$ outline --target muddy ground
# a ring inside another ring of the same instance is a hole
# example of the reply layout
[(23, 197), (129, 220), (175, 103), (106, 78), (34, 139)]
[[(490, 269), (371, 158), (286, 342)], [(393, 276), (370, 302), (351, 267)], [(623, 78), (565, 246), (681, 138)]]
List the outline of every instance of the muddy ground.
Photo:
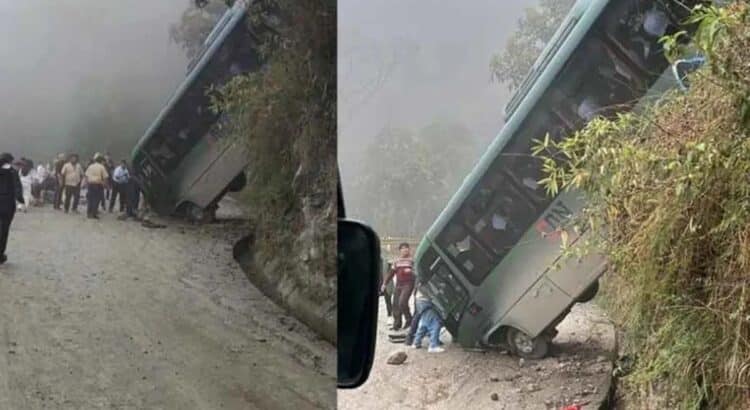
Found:
[[(614, 326), (594, 304), (576, 305), (570, 315), (558, 326), (559, 334), (554, 340), (551, 356), (539, 361), (521, 361), (517, 358), (498, 351), (488, 352), (468, 351), (450, 343), (450, 334), (444, 331), (440, 338), (447, 345), (444, 353), (428, 353), (426, 348), (417, 350), (389, 342), (385, 306), (381, 301), (376, 357), (370, 379), (357, 390), (339, 391), (339, 408), (346, 409), (528, 409), (559, 409), (568, 404), (585, 404), (582, 409), (596, 409), (605, 397), (610, 385), (612, 366), (611, 359), (616, 352)], [(386, 363), (388, 356), (399, 350), (407, 353), (408, 357), (403, 365), (390, 365)]]
[(133, 221), (118, 221), (115, 214), (103, 214), (101, 221), (87, 220), (84, 215), (66, 214), (47, 208), (32, 208), (28, 214), (18, 214), (12, 228), (7, 263), (0, 268), (0, 409), (212, 409), (335, 408), (335, 349), (278, 307), (250, 284), (232, 257), (232, 244), (246, 232), (235, 209), (222, 215), (224, 222), (201, 228), (170, 220), (165, 229), (148, 229)]

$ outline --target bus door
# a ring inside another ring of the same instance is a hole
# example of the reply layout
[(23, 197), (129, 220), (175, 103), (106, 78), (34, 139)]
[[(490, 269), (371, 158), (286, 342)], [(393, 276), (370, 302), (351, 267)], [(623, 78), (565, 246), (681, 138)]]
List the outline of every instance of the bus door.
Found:
[(424, 294), (429, 295), (430, 299), (444, 320), (445, 327), (455, 338), (459, 337), (459, 325), (466, 308), (469, 298), (469, 293), (467, 289), (451, 270), (445, 260), (431, 246), (420, 260), (420, 264), (418, 268), (420, 288)]

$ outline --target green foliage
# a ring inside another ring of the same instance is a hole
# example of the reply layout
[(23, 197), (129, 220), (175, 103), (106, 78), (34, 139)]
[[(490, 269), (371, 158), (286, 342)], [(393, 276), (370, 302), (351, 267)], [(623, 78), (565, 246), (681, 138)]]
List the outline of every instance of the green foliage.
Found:
[(563, 189), (582, 191), (590, 199), (581, 217), (607, 237), (594, 245), (609, 256), (609, 306), (627, 334), (629, 353), (638, 357), (635, 369), (624, 381), (636, 399), (646, 399), (654, 383), (664, 386), (671, 402), (680, 408), (750, 408), (750, 178), (750, 143), (745, 104), (750, 86), (750, 20), (744, 3), (723, 9), (698, 8), (692, 20), (699, 25), (694, 45), (711, 63), (693, 75), (692, 88), (687, 94), (673, 94), (641, 114), (625, 114), (613, 119), (594, 119), (585, 129), (560, 142), (540, 141), (536, 150), (545, 160), (546, 184), (551, 193)]
[(247, 204), (256, 234), (254, 253), (258, 269), (273, 265), (274, 284), (284, 280), (292, 280), (304, 295), (322, 303), (335, 295), (336, 187), (337, 180), (336, 153), (336, 3), (332, 0), (318, 0), (303, 2), (288, 0), (258, 0), (249, 9), (251, 29), (258, 35), (265, 64), (262, 70), (235, 78), (222, 88), (212, 93), (213, 108), (230, 113), (229, 135), (245, 143), (249, 153), (248, 185), (241, 197)]
[(498, 81), (506, 84), (509, 90), (514, 90), (519, 86), (537, 58), (541, 53), (547, 43), (552, 37), (575, 0), (541, 0), (537, 6), (527, 8), (524, 15), (518, 22), (518, 28), (507, 41), (503, 54), (493, 56), (490, 64), (490, 68), (493, 78)]

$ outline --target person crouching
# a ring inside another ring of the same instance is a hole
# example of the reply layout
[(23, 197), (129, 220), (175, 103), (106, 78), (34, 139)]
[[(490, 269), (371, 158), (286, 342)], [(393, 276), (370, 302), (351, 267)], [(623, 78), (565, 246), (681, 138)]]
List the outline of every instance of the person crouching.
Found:
[(412, 347), (421, 349), (424, 336), (429, 335), (429, 344), (428, 353), (440, 353), (445, 351), (440, 345), (440, 333), (443, 326), (441, 318), (432, 304), (425, 299), (426, 303), (420, 315), (418, 326)]

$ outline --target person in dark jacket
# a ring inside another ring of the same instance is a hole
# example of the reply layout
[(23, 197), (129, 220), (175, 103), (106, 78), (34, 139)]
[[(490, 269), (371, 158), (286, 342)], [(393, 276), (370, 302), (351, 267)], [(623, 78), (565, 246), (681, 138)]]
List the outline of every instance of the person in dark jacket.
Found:
[(14, 159), (12, 155), (8, 153), (2, 153), (0, 156), (0, 264), (7, 262), (6, 250), (8, 237), (11, 223), (15, 215), (17, 203), (25, 205), (20, 177), (17, 172), (11, 165)]

